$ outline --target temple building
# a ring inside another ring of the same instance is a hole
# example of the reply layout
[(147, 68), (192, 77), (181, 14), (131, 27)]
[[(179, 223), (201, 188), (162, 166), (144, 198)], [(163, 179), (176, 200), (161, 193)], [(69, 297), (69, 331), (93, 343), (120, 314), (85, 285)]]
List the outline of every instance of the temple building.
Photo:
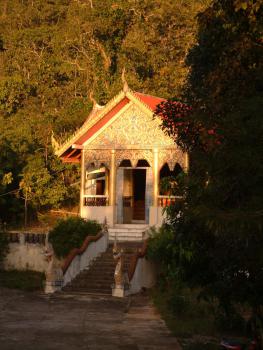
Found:
[(125, 227), (147, 227), (161, 224), (163, 220), (163, 207), (178, 198), (160, 192), (159, 184), (162, 178), (188, 169), (188, 157), (176, 145), (173, 140), (164, 133), (160, 127), (161, 121), (157, 116), (153, 117), (155, 107), (165, 99), (133, 91), (127, 86), (103, 107), (95, 103), (93, 109), (80, 129), (57, 150), (57, 155), (65, 162), (81, 163), (80, 215), (84, 218), (92, 219), (102, 222), (106, 220), (110, 229)]

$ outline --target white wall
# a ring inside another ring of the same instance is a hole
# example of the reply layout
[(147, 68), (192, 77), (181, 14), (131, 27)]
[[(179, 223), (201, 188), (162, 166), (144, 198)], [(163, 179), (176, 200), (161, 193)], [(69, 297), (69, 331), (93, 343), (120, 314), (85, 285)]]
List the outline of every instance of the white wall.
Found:
[(166, 216), (164, 212), (163, 211), (164, 208), (160, 207), (157, 207), (151, 206), (149, 212), (149, 224), (150, 226), (154, 226), (158, 227), (162, 226), (162, 225), (165, 220)]
[(44, 246), (39, 244), (23, 243), (9, 243), (9, 252), (4, 262), (4, 269), (12, 269), (23, 270), (27, 269), (42, 272), (46, 271), (47, 263), (45, 259), (44, 250)]
[(134, 274), (131, 281), (130, 280), (130, 285), (129, 294), (134, 294), (140, 292), (142, 288), (150, 288), (154, 286), (156, 279), (155, 267), (153, 263), (149, 261), (144, 257), (145, 258), (139, 258), (136, 267)]
[(109, 226), (113, 226), (113, 222), (114, 208), (113, 206), (84, 206), (82, 209), (82, 217), (86, 219), (99, 221), (97, 222), (102, 223), (104, 223), (106, 217), (107, 223)]

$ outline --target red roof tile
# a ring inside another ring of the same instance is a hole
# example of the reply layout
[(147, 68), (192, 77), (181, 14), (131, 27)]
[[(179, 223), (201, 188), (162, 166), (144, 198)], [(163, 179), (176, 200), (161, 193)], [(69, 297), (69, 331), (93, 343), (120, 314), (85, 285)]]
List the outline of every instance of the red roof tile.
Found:
[[(64, 162), (79, 161), (80, 149), (78, 148), (72, 151), (72, 144), (78, 145), (80, 146), (84, 143), (91, 137), (102, 127), (108, 123), (125, 105), (129, 103), (130, 99), (126, 96), (120, 101), (100, 119), (97, 121), (81, 134), (79, 136), (73, 136), (72, 143), (67, 144), (67, 147), (60, 156), (62, 156)], [(136, 98), (147, 106), (154, 112), (158, 104), (166, 100), (158, 97), (137, 92), (132, 92)], [(100, 114), (104, 108), (100, 107), (101, 108), (96, 108), (90, 113), (86, 122), (88, 122), (94, 118), (95, 120)]]
[(163, 101), (166, 99), (157, 97), (151, 95), (147, 95), (142, 93), (136, 92), (134, 92), (134, 95), (140, 100), (144, 103), (153, 111), (156, 109), (157, 105)]

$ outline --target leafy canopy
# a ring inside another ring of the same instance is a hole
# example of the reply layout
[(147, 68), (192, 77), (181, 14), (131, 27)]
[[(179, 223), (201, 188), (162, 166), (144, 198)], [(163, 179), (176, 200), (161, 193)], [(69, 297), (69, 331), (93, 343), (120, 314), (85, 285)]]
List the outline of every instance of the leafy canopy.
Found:
[(75, 203), (78, 186), (72, 186), (80, 180), (76, 166), (60, 165), (55, 161), (51, 144), (51, 134), (61, 143), (84, 122), (92, 105), (89, 98), (92, 94), (99, 103), (104, 103), (121, 89), (121, 70), (126, 67), (126, 78), (132, 89), (164, 97), (170, 97), (175, 93), (179, 95), (189, 69), (184, 62), (187, 52), (193, 43), (196, 29), (196, 14), (207, 6), (208, 0), (175, 1), (171, 0), (104, 0), (80, 1), (59, 0), (55, 1), (37, 0), (2, 0), (0, 6), (0, 141), (1, 150), (0, 163), (4, 173), (0, 175), (0, 184), (5, 175), (11, 172), (13, 181), (0, 187), (0, 195), (11, 192), (8, 196), (0, 197), (0, 219), (11, 221), (20, 219), (24, 198), (28, 198), (28, 204), (33, 211)]
[(168, 208), (169, 219), (175, 233), (173, 241), (180, 248), (173, 258), (179, 274), (189, 285), (202, 287), (202, 295), (218, 298), (222, 306), (227, 310), (236, 302), (249, 303), (254, 309), (263, 304), (262, 248), (263, 236), (262, 232), (263, 222), (262, 200), (263, 190), (263, 161), (262, 157), (263, 141), (262, 137), (263, 127), (262, 119), (263, 103), (263, 5), (261, 1), (239, 1), (215, 0), (199, 17), (197, 44), (190, 50), (187, 60), (190, 70), (184, 94), (184, 105), (171, 101), (160, 106), (157, 112), (163, 119), (163, 128), (178, 144), (184, 150), (189, 152), (191, 162), (190, 171), (182, 184), (185, 199), (181, 206)]

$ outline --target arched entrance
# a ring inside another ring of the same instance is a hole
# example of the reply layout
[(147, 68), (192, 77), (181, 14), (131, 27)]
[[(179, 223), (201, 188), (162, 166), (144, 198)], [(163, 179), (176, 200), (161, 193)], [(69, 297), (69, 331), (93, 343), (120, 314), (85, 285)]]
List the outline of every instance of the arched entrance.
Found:
[(183, 170), (179, 163), (176, 163), (174, 167), (171, 169), (168, 164), (167, 161), (161, 168), (159, 174), (159, 191), (158, 202), (158, 206), (163, 207), (164, 207), (173, 203), (177, 200), (178, 200), (178, 196), (176, 196), (172, 195), (170, 188), (171, 185), (177, 185), (176, 178)]
[(95, 165), (93, 162), (87, 165), (85, 173), (84, 194), (83, 193), (84, 199), (84, 206), (104, 206), (108, 205), (109, 181), (109, 170), (106, 165), (102, 163)]
[(148, 215), (149, 207), (147, 199), (147, 193), (149, 192), (147, 186), (147, 179), (149, 176), (151, 169), (149, 163), (143, 159), (139, 159), (135, 167), (133, 167), (129, 159), (124, 159), (120, 164), (117, 173), (117, 222), (126, 224), (135, 223), (146, 223), (148, 220)]

